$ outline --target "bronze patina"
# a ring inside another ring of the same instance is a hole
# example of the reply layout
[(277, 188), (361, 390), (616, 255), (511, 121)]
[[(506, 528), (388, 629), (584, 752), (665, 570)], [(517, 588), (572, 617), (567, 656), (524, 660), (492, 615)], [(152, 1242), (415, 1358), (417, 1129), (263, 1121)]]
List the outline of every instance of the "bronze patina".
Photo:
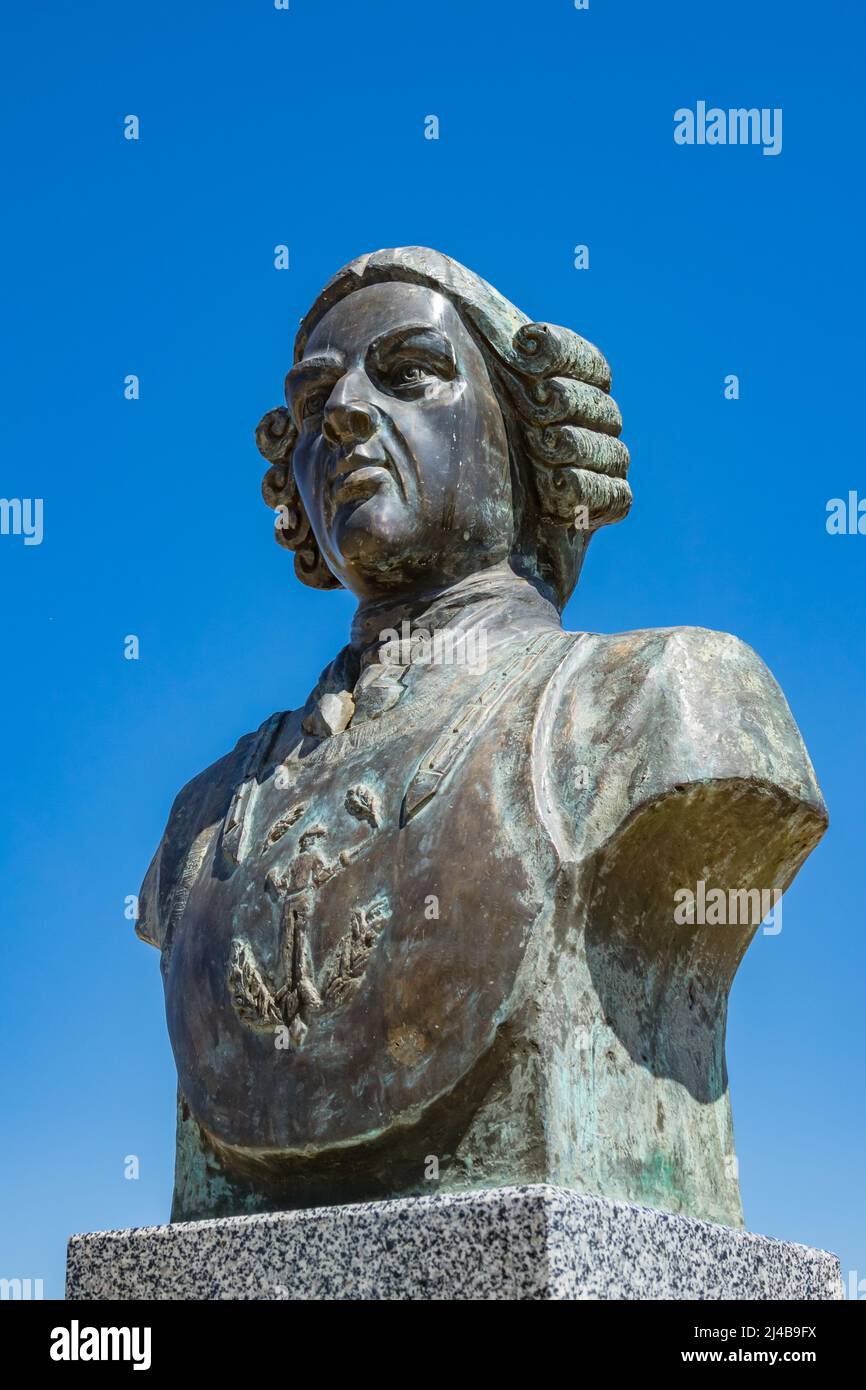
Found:
[(724, 1049), (727, 997), (737, 967), (760, 922), (760, 892), (784, 890), (824, 831), (827, 816), (804, 745), (780, 690), (756, 653), (732, 636), (693, 627), (608, 634), (563, 631), (559, 615), (577, 580), (592, 534), (629, 511), (628, 458), (605, 358), (573, 331), (528, 319), (484, 281), (449, 258), (419, 247), (364, 255), (334, 276), (301, 323), (283, 406), (265, 415), (256, 438), (269, 465), (262, 490), (301, 581), (321, 589), (343, 586), (359, 599), (350, 640), (321, 675), (303, 708), (275, 714), (179, 793), (141, 893), (138, 934), (161, 950), (168, 1024), (180, 1080), (174, 1219), (519, 1183), (548, 1182), (741, 1225)]

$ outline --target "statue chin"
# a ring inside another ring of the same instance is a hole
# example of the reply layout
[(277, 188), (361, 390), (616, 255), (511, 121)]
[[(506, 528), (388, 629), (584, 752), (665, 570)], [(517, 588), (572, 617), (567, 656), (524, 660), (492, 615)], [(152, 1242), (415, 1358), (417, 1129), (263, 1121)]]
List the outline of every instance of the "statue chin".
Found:
[[(332, 569), (345, 585), (360, 596), (367, 597), (379, 589), (391, 591), (399, 587), (426, 587), (442, 578), (444, 556), (440, 532), (428, 525), (414, 524), (404, 504), (380, 492), (351, 508), (341, 507), (331, 524), (323, 550)], [(467, 556), (467, 569), (458, 555), (454, 557), (455, 578), (473, 568)]]
[(340, 508), (319, 543), (332, 571), (349, 590), (366, 599), (380, 591), (391, 593), (398, 589), (429, 591), (433, 588), (454, 583), (478, 571), (507, 560), (513, 543), (513, 528), (510, 514), (493, 515), (486, 526), (480, 526), (478, 517), (473, 518), (471, 534), (460, 529), (459, 521), (448, 534), (443, 532), (439, 518), (423, 518), (413, 514), (403, 500), (395, 497), (384, 488), (361, 502)]
[(384, 501), (380, 494), (353, 507), (341, 509), (330, 528), (326, 546), (322, 547), (333, 569), (344, 584), (359, 594), (382, 585), (391, 589), (396, 583), (410, 583), (418, 568), (419, 536), (411, 526), (407, 526), (405, 516), (399, 516), (392, 502)]

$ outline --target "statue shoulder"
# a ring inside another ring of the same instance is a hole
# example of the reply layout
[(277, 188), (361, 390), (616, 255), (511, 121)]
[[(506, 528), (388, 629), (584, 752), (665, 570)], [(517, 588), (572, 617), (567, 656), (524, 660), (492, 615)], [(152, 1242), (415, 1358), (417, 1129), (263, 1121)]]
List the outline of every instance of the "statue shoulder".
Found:
[(136, 930), (139, 937), (150, 944), (161, 948), (170, 914), (173, 895), (195, 845), (203, 842), (210, 831), (222, 824), (238, 788), (248, 774), (250, 764), (261, 751), (263, 741), (272, 736), (283, 720), (291, 718), (296, 712), (274, 714), (256, 730), (241, 737), (233, 749), (190, 780), (174, 798), (163, 834), (140, 889)]
[(806, 749), (786, 700), (766, 665), (750, 646), (730, 634), (702, 628), (680, 627), (611, 634), (577, 634), (547, 693), (545, 767), (556, 831), (569, 841), (573, 858), (591, 854), (642, 807), (681, 795), (685, 789), (711, 788), (731, 802), (749, 786), (808, 809), (822, 832), (828, 817)]

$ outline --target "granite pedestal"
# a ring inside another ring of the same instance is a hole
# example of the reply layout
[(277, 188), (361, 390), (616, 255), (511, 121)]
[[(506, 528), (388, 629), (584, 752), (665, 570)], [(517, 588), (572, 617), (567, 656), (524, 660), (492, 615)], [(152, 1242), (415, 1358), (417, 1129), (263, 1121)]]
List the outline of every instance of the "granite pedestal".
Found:
[(75, 1235), (68, 1244), (67, 1299), (178, 1300), (672, 1300), (687, 1299), (834, 1300), (843, 1297), (839, 1261), (830, 1253), (676, 1215), (545, 1185), (536, 1185)]

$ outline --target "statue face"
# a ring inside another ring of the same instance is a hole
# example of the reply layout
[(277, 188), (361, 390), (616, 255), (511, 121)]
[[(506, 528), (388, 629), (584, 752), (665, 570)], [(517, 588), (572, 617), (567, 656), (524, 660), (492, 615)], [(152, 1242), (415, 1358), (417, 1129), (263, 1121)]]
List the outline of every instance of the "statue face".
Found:
[(334, 575), (359, 597), (370, 598), (446, 584), (508, 557), (514, 533), (509, 459), (505, 427), (483, 356), (450, 301), (435, 291), (401, 282), (363, 287), (333, 307), (318, 324), (287, 380), (287, 401), (299, 432), (293, 455), (294, 478), (320, 549)]

